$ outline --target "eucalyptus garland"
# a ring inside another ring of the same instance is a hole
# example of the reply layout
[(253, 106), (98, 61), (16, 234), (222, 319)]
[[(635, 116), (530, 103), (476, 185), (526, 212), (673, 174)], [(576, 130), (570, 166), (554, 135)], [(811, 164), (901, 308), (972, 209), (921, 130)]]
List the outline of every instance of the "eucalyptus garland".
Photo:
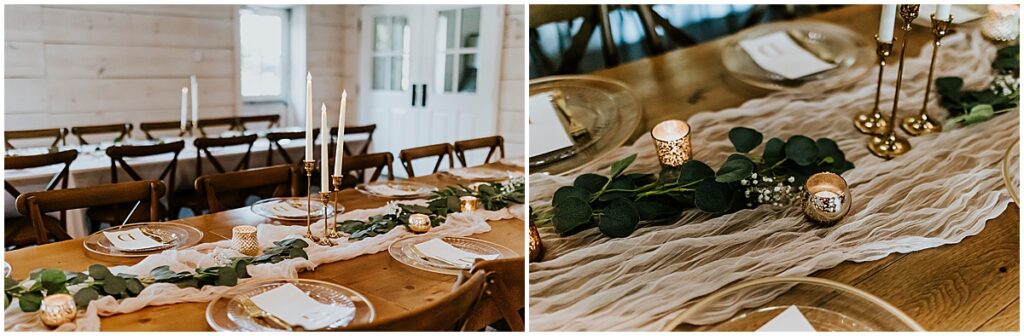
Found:
[(116, 299), (121, 299), (138, 296), (147, 286), (156, 283), (172, 283), (182, 288), (201, 288), (207, 286), (233, 286), (237, 284), (238, 279), (249, 278), (246, 266), (257, 264), (271, 264), (294, 258), (309, 258), (304, 249), (309, 244), (299, 238), (293, 238), (274, 242), (274, 246), (266, 248), (261, 256), (232, 258), (226, 265), (195, 269), (195, 271), (174, 272), (167, 265), (154, 268), (148, 275), (142, 276), (120, 273), (115, 275), (106, 266), (97, 264), (89, 266), (87, 272), (71, 272), (48, 268), (39, 269), (30, 273), (27, 281), (18, 281), (9, 277), (5, 278), (5, 310), (16, 297), (20, 308), (23, 312), (33, 312), (39, 310), (43, 298), (48, 295), (74, 292), (73, 296), (77, 306), (85, 307), (92, 301), (104, 296), (112, 296)]
[(408, 226), (410, 216), (414, 214), (423, 214), (430, 217), (432, 227), (438, 226), (444, 222), (448, 214), (460, 211), (461, 207), (460, 196), (475, 196), (485, 210), (499, 210), (507, 207), (512, 204), (523, 204), (525, 200), (525, 183), (523, 177), (515, 177), (503, 183), (483, 183), (474, 189), (461, 185), (451, 186), (433, 193), (432, 197), (428, 199), (427, 206), (404, 204), (393, 202), (388, 204), (384, 214), (373, 216), (366, 221), (354, 220), (347, 220), (337, 224), (338, 232), (344, 232), (350, 234), (349, 239), (359, 240), (387, 233), (399, 226)]
[(952, 129), (958, 125), (964, 126), (989, 120), (996, 115), (1010, 111), (1018, 107), (1020, 91), (1019, 80), (1019, 69), (1020, 63), (1019, 44), (999, 49), (991, 67), (996, 76), (987, 88), (980, 90), (963, 90), (964, 80), (959, 77), (942, 77), (935, 80), (936, 91), (940, 97), (939, 105), (949, 110), (949, 117), (946, 121), (944, 129)]
[(570, 235), (595, 225), (603, 235), (614, 238), (627, 237), (637, 229), (641, 221), (646, 221), (677, 217), (685, 209), (695, 208), (707, 213), (722, 214), (763, 204), (784, 205), (800, 197), (806, 179), (817, 172), (831, 172), (840, 174), (854, 167), (834, 141), (827, 138), (813, 139), (800, 135), (793, 135), (785, 141), (779, 138), (772, 138), (765, 143), (762, 155), (758, 156), (749, 153), (761, 144), (764, 136), (754, 129), (739, 127), (730, 130), (729, 138), (736, 150), (716, 171), (702, 161), (691, 160), (676, 168), (666, 167), (658, 174), (623, 173), (636, 159), (636, 154), (611, 164), (609, 175), (585, 174), (578, 176), (572, 185), (559, 188), (553, 195), (551, 210), (539, 215), (538, 224), (551, 224), (560, 235)]

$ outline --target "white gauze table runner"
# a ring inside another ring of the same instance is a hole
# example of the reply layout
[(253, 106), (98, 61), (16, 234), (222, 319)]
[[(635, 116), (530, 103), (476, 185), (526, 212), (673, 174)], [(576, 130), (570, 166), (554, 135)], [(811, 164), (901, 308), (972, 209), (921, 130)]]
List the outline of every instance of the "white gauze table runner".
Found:
[[(866, 149), (867, 137), (857, 132), (851, 123), (854, 114), (872, 109), (877, 76), (872, 75), (852, 86), (824, 92), (778, 93), (746, 102), (742, 106), (713, 113), (699, 113), (689, 119), (694, 157), (717, 169), (734, 149), (726, 136), (730, 128), (741, 125), (761, 131), (766, 139), (801, 134), (814, 138), (827, 137), (836, 140), (856, 168), (845, 173), (855, 202), (847, 219), (832, 227), (816, 227), (803, 218), (799, 208), (775, 209), (765, 206), (714, 217), (690, 209), (673, 223), (642, 227), (626, 239), (608, 239), (592, 228), (568, 237), (559, 237), (551, 227), (540, 228), (547, 260), (530, 264), (530, 330), (659, 330), (690, 302), (736, 281), (775, 276), (805, 275), (848, 261), (871, 261), (896, 253), (905, 253), (958, 242), (981, 231), (987, 221), (1003, 213), (1011, 199), (1001, 180), (1000, 161), (1005, 151), (1018, 137), (1019, 111), (1012, 111), (987, 122), (933, 135), (910, 138), (913, 150), (889, 162), (872, 156)], [(996, 48), (972, 30), (945, 38), (936, 67), (936, 76), (963, 76), (967, 88), (986, 87), (992, 78), (990, 71)], [(906, 59), (899, 119), (921, 109), (932, 47), (929, 43), (918, 57)], [(607, 175), (610, 163), (637, 152), (639, 157), (629, 171), (657, 173), (659, 167), (650, 136), (643, 136), (630, 146), (620, 148), (606, 158), (585, 166), (579, 174), (593, 172)], [(533, 209), (548, 208), (553, 192), (560, 186), (571, 185), (576, 176), (558, 177), (535, 174), (531, 178), (530, 198)], [(882, 111), (891, 111), (897, 63), (893, 56), (882, 90)], [(938, 106), (934, 91), (929, 108), (933, 116), (945, 119), (946, 110)], [(730, 315), (739, 305), (721, 309), (718, 318)]]
[[(108, 295), (90, 303), (86, 310), (80, 310), (76, 321), (59, 326), (56, 331), (100, 331), (100, 317), (133, 312), (149, 306), (163, 305), (185, 302), (207, 302), (232, 287), (222, 286), (206, 286), (201, 289), (191, 288), (180, 288), (173, 284), (157, 283), (146, 287), (139, 296), (118, 301)], [(283, 278), (297, 278), (299, 271), (312, 270), (319, 265), (353, 258), (386, 250), (392, 242), (414, 235), (401, 226), (388, 233), (355, 241), (340, 238), (335, 240), (340, 245), (331, 247), (311, 243), (305, 250), (310, 259), (288, 259), (276, 264), (249, 265), (247, 270), (251, 278), (240, 279), (239, 283), (260, 279)], [(201, 244), (189, 249), (166, 251), (160, 254), (148, 256), (135, 265), (109, 267), (113, 274), (123, 273), (147, 276), (152, 269), (166, 265), (174, 272), (193, 271), (197, 268), (216, 266), (231, 257), (243, 256), (230, 248), (231, 240)], [(432, 229), (429, 233), (447, 236), (466, 236), (490, 231), (489, 221), (524, 217), (523, 205), (514, 205), (508, 208), (495, 211), (479, 210), (474, 212), (449, 214), (443, 224)], [(22, 313), (16, 300), (5, 310), (5, 331), (41, 331), (50, 330), (40, 323), (37, 313)], [(304, 225), (291, 226), (287, 225), (260, 224), (257, 234), (261, 249), (272, 246), (274, 242), (288, 238), (301, 237), (307, 231)], [(387, 212), (388, 206), (377, 208), (350, 211), (338, 216), (338, 220), (362, 220)], [(324, 220), (312, 224), (313, 232), (320, 234), (323, 230)], [(426, 205), (424, 200), (400, 202), (400, 203)]]

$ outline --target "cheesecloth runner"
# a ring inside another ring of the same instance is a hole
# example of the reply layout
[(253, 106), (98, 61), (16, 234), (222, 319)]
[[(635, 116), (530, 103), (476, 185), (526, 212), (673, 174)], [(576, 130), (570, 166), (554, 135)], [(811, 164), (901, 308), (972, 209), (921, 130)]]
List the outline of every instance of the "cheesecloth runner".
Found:
[[(105, 296), (90, 303), (84, 311), (80, 310), (76, 321), (59, 326), (56, 331), (100, 331), (100, 317), (137, 311), (148, 306), (164, 305), (185, 302), (207, 302), (232, 287), (222, 286), (206, 286), (201, 289), (191, 288), (180, 288), (173, 284), (158, 283), (147, 286), (137, 297), (117, 301), (112, 296)], [(312, 270), (319, 265), (384, 251), (395, 241), (414, 235), (403, 228), (397, 228), (385, 234), (356, 241), (348, 241), (345, 237), (335, 240), (340, 245), (331, 247), (310, 243), (305, 250), (310, 259), (289, 259), (273, 264), (249, 265), (247, 270), (251, 278), (240, 279), (239, 284), (258, 279), (283, 278), (297, 278), (300, 270)], [(230, 258), (242, 255), (230, 248), (231, 240), (201, 244), (189, 249), (166, 251), (160, 254), (148, 256), (135, 265), (109, 267), (113, 274), (124, 273), (140, 275), (148, 275), (153, 268), (166, 265), (174, 272), (193, 271), (197, 268), (214, 266), (223, 263)], [(432, 229), (430, 233), (450, 236), (465, 236), (490, 231), (491, 227), (486, 221), (514, 218), (523, 218), (524, 208), (521, 204), (495, 211), (479, 210), (474, 212), (449, 214), (443, 224)], [(15, 299), (5, 311), (5, 331), (49, 331), (40, 321), (36, 313), (23, 313)], [(292, 237), (302, 237), (307, 227), (266, 224), (262, 224), (257, 227), (257, 235), (261, 249), (272, 246), (273, 242)], [(378, 208), (350, 211), (338, 216), (339, 220), (364, 220), (372, 216), (388, 212), (393, 207), (386, 206)], [(323, 232), (324, 220), (312, 224), (313, 232)], [(426, 205), (426, 200), (400, 202)], [(74, 292), (79, 288), (71, 287), (69, 291)]]
[[(673, 223), (642, 227), (627, 238), (609, 239), (593, 228), (568, 237), (559, 237), (551, 227), (540, 228), (547, 260), (530, 264), (530, 330), (659, 330), (693, 300), (737, 281), (767, 277), (804, 275), (848, 261), (871, 261), (896, 253), (905, 253), (958, 242), (983, 230), (986, 222), (1002, 213), (1011, 200), (1001, 181), (1000, 161), (1005, 150), (1018, 138), (1019, 111), (1011, 111), (986, 122), (933, 135), (910, 138), (913, 150), (889, 162), (872, 156), (866, 149), (867, 137), (857, 132), (852, 125), (853, 114), (871, 109), (877, 76), (869, 76), (855, 85), (824, 92), (778, 93), (746, 102), (742, 106), (713, 113), (699, 113), (689, 119), (694, 157), (716, 168), (734, 151), (726, 133), (735, 125), (760, 130), (767, 138), (803, 134), (813, 138), (826, 137), (834, 139), (856, 167), (844, 174), (851, 187), (854, 207), (846, 219), (833, 227), (817, 227), (804, 220), (799, 209), (773, 209), (769, 205), (715, 217), (691, 210)], [(945, 38), (935, 76), (963, 76), (967, 88), (986, 87), (992, 78), (990, 64), (997, 50), (975, 30)], [(899, 118), (917, 112), (921, 106), (932, 47), (929, 43), (918, 57), (906, 60)], [(584, 168), (579, 173), (597, 172), (607, 176), (610, 163), (634, 153), (640, 154), (630, 171), (654, 173), (660, 170), (650, 136), (645, 136)], [(549, 208), (551, 195), (558, 187), (572, 184), (575, 176), (563, 177), (531, 175), (530, 201), (534, 210)], [(891, 109), (896, 73), (894, 66), (887, 68), (882, 95), (883, 112)], [(934, 94), (929, 108), (933, 116), (946, 117)], [(729, 316), (740, 306), (722, 307), (717, 319)]]

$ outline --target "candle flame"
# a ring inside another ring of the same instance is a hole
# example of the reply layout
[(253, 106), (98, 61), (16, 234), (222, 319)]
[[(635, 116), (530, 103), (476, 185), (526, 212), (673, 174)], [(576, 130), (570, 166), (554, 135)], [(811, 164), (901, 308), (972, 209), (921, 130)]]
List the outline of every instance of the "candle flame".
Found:
[(326, 107), (325, 103), (322, 103), (322, 113), (326, 113)]
[(186, 93), (188, 92), (188, 88), (187, 87), (183, 87), (182, 89), (182, 93)]
[(311, 73), (309, 72), (307, 72), (307, 81), (311, 81)]

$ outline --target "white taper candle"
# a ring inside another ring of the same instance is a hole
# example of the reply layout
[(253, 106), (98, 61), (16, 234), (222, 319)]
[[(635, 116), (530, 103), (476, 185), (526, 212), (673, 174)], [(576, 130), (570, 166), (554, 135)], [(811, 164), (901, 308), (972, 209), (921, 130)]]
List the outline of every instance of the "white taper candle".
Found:
[(342, 167), (344, 152), (344, 141), (346, 113), (347, 91), (343, 90), (340, 101), (338, 129), (339, 127), (337, 138), (336, 153), (334, 175), (338, 176), (342, 176)]
[(191, 89), (191, 95), (192, 121), (193, 125), (197, 124), (198, 118), (198, 84), (197, 80), (196, 75), (191, 75), (190, 79)]
[(312, 87), (311, 73), (307, 73), (306, 94), (306, 105), (305, 103), (306, 110), (305, 123), (306, 127), (305, 150), (305, 160), (309, 161), (314, 159), (313, 152), (313, 132)]
[(329, 128), (327, 127), (328, 123), (326, 108), (325, 104), (322, 104), (321, 113), (321, 134), (321, 187), (321, 191), (329, 191), (329, 171), (330, 173), (329, 166)]
[(938, 20), (945, 21), (949, 20), (951, 8), (951, 4), (937, 4), (935, 12), (935, 18)]
[(892, 43), (893, 39), (893, 34), (895, 22), (897, 5), (893, 4), (882, 5), (879, 30), (879, 41), (885, 43)]
[(181, 114), (180, 127), (183, 132), (186, 128), (187, 122), (187, 115), (188, 87), (182, 87), (181, 92)]

